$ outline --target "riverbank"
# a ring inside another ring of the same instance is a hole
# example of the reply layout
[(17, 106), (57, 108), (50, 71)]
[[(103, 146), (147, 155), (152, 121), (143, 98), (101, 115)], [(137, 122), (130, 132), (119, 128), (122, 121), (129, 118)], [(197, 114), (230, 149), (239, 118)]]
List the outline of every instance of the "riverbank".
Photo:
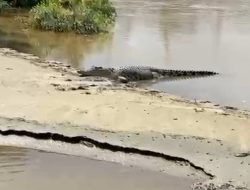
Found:
[[(10, 129), (15, 130), (27, 130), (35, 133), (48, 132), (58, 133), (67, 136), (77, 136), (82, 135), (101, 142), (123, 147), (136, 147), (140, 153), (145, 149), (152, 151), (151, 156), (158, 152), (162, 153), (173, 158), (182, 158), (185, 163), (190, 165), (194, 164), (194, 168), (202, 171), (223, 182), (234, 181), (249, 185), (250, 183), (248, 173), (250, 160), (247, 154), (250, 150), (250, 141), (248, 137), (250, 133), (250, 118), (248, 112), (229, 107), (222, 107), (206, 101), (200, 101), (194, 102), (164, 93), (123, 85), (112, 85), (111, 81), (101, 78), (79, 78), (75, 69), (58, 62), (47, 62), (31, 55), (23, 54), (7, 49), (0, 49), (0, 104), (1, 128), (2, 132)], [(234, 165), (239, 172), (228, 173)], [(118, 151), (125, 152), (123, 149)], [(244, 156), (236, 156), (239, 154)]]

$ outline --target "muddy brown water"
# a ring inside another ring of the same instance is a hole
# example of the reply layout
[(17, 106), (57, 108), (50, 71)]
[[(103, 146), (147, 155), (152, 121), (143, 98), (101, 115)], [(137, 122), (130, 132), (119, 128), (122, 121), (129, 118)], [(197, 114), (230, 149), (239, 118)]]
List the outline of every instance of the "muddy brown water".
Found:
[(126, 167), (119, 164), (112, 163), (87, 159), (86, 158), (73, 156), (51, 153), (28, 149), (14, 147), (0, 146), (0, 189), (9, 190), (24, 190), (31, 189), (42, 190), (46, 189), (75, 190), (85, 189), (92, 190), (116, 190), (118, 189), (125, 190), (129, 189), (134, 190), (159, 190), (163, 189), (180, 190), (187, 190), (193, 182), (186, 178), (182, 178), (171, 176), (157, 172), (149, 171), (134, 167)]
[(193, 80), (163, 81), (153, 84), (153, 88), (193, 99), (197, 99), (210, 100), (221, 104), (235, 106), (250, 110), (250, 77), (249, 73), (250, 69), (250, 56), (249, 52), (250, 46), (250, 1), (240, 0), (135, 0), (114, 0), (118, 15), (117, 21), (113, 31), (109, 34), (88, 37), (71, 34), (57, 34), (50, 32), (43, 32), (21, 29), (19, 20), (12, 17), (0, 17), (0, 47), (9, 47), (25, 52), (35, 54), (47, 59), (62, 61), (84, 69), (88, 68), (94, 65), (109, 67), (118, 67), (130, 65), (145, 65), (163, 68), (180, 69), (211, 70), (221, 73), (217, 77), (197, 79)]

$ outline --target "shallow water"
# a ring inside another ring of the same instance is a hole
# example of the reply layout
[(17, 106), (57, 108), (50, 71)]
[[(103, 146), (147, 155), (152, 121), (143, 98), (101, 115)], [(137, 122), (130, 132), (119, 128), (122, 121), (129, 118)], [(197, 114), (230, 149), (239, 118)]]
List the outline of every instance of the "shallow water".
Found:
[(248, 53), (250, 48), (250, 1), (240, 0), (161, 0), (113, 0), (118, 12), (117, 21), (113, 31), (109, 34), (88, 37), (71, 34), (56, 34), (49, 32), (41, 32), (22, 29), (12, 17), (0, 17), (0, 47), (10, 47), (22, 51), (35, 54), (45, 58), (66, 62), (80, 68), (88, 68), (94, 65), (109, 67), (117, 67), (131, 65), (148, 65), (162, 68), (181, 69), (208, 70), (219, 72), (220, 76), (214, 77), (190, 80), (167, 81), (157, 83), (152, 85), (153, 88), (176, 94), (188, 98), (210, 100), (220, 104), (236, 106), (250, 110), (250, 76), (248, 72), (250, 71), (250, 54)]
[(134, 190), (150, 190), (167, 189), (176, 190), (189, 189), (189, 187), (193, 181), (183, 178), (170, 176), (157, 172), (149, 171), (134, 167), (127, 167), (117, 164), (101, 161), (92, 160), (81, 157), (71, 156), (59, 154), (44, 152), (28, 149), (12, 147), (0, 146), (0, 189), (9, 190), (24, 190), (31, 189), (42, 190), (46, 189), (75, 190), (85, 189), (92, 190), (96, 190), (100, 189), (105, 190), (116, 190), (118, 189), (125, 190), (129, 189)]

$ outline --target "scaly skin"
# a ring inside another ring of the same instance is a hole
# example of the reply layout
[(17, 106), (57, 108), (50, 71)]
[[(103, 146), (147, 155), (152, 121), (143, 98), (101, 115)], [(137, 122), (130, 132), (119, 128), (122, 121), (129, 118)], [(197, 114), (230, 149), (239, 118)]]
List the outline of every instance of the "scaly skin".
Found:
[(120, 69), (109, 68), (97, 67), (93, 67), (92, 69), (85, 71), (79, 71), (79, 73), (82, 77), (91, 76), (99, 76), (109, 78), (118, 81), (122, 82), (139, 81), (149, 80), (160, 79), (169, 79), (167, 80), (176, 79), (185, 79), (190, 78), (212, 76), (217, 74), (216, 72), (208, 71), (202, 71), (180, 70), (171, 70), (159, 69), (151, 67), (138, 67), (133, 66), (129, 67)]

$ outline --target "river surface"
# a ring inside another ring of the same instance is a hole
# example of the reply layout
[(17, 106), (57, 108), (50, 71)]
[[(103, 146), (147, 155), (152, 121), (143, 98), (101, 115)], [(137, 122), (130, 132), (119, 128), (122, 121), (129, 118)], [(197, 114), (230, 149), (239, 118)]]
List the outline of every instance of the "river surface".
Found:
[(83, 69), (87, 69), (94, 65), (108, 67), (118, 67), (132, 65), (154, 66), (160, 68), (206, 70), (212, 70), (220, 73), (220, 75), (213, 77), (189, 80), (167, 81), (161, 81), (150, 86), (153, 88), (175, 94), (188, 98), (197, 99), (210, 100), (220, 104), (235, 106), (250, 110), (250, 52), (250, 1), (245, 0), (128, 0), (114, 0), (118, 15), (117, 21), (115, 26), (111, 33), (88, 37), (71, 34), (57, 34), (50, 32), (42, 32), (23, 29), (18, 18), (3, 16), (0, 17), (0, 47), (9, 47), (21, 51), (35, 54), (43, 58), (61, 61), (72, 64), (76, 67)]
[(79, 190), (83, 189), (92, 190), (129, 190), (166, 190), (164, 189), (178, 190), (189, 189), (193, 181), (187, 178), (183, 178), (171, 176), (158, 172), (149, 171), (135, 167), (126, 167), (119, 164), (87, 159), (83, 157), (79, 157), (52, 153), (35, 150), (14, 147), (0, 146), (0, 189), (7, 190), (26, 190), (30, 189), (39, 190), (70, 190)]

